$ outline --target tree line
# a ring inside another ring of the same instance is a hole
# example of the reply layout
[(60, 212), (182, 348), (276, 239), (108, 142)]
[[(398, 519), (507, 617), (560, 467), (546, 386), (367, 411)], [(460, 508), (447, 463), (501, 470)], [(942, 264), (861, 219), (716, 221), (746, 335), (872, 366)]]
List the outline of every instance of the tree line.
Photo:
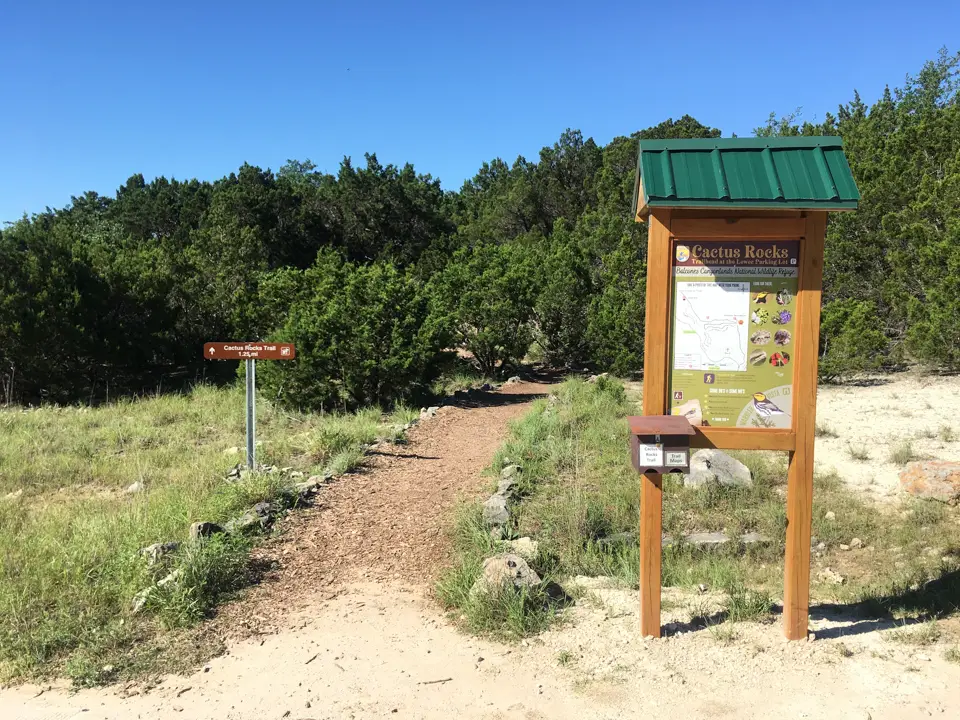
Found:
[[(11, 224), (0, 235), (0, 402), (71, 402), (160, 389), (175, 382), (235, 370), (231, 364), (203, 364), (199, 350), (206, 340), (282, 339), (298, 343), (297, 361), (261, 364), (264, 390), (292, 407), (339, 409), (409, 397), (424, 389), (450, 360), (452, 348), (465, 348), (485, 375), (503, 374), (530, 352), (557, 367), (588, 367), (627, 374), (643, 369), (646, 226), (634, 222), (630, 211), (640, 139), (721, 137), (721, 132), (686, 115), (599, 145), (570, 129), (532, 160), (490, 161), (457, 192), (445, 192), (436, 178), (366, 156), (362, 168), (345, 158), (336, 175), (321, 172), (310, 162), (291, 161), (275, 172), (248, 165), (215, 182), (130, 178), (111, 198), (89, 191), (61, 209), (51, 209)], [(820, 373), (827, 380), (915, 361), (942, 372), (960, 369), (960, 55), (941, 54), (869, 107), (857, 95), (819, 123), (772, 115), (756, 135), (840, 135), (863, 198), (858, 211), (832, 215), (827, 232)]]

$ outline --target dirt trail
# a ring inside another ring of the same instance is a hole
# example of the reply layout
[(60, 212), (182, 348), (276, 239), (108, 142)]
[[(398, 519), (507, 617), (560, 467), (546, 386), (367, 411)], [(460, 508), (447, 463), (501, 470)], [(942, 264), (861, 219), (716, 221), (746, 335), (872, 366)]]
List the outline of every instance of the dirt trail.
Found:
[[(68, 692), (27, 686), (0, 691), (0, 717), (33, 720), (144, 718), (259, 720), (405, 717), (501, 720), (659, 718), (667, 720), (800, 718), (842, 720), (960, 717), (960, 666), (945, 662), (939, 649), (889, 645), (871, 623), (811, 614), (820, 641), (786, 643), (778, 624), (737, 624), (739, 636), (723, 643), (706, 630), (677, 632), (659, 641), (637, 637), (636, 593), (589, 579), (589, 593), (565, 614), (568, 620), (529, 642), (511, 646), (479, 640), (459, 633), (429, 598), (429, 583), (449, 553), (442, 530), (460, 497), (479, 497), (489, 482), (480, 475), (505, 435), (508, 421), (522, 414), (543, 385), (512, 385), (479, 407), (448, 407), (411, 431), (409, 444), (383, 449), (366, 471), (325, 488), (316, 507), (288, 519), (282, 536), (266, 544), (258, 553), (262, 560), (278, 564), (245, 599), (225, 609), (209, 629), (233, 634), (226, 653), (190, 676), (170, 676), (150, 691), (112, 688)], [(664, 622), (684, 623), (687, 604), (703, 603), (704, 597), (669, 596)]]
[(270, 631), (293, 609), (308, 607), (320, 597), (333, 598), (348, 581), (398, 581), (427, 586), (450, 556), (446, 532), (457, 503), (478, 497), (491, 481), (481, 476), (506, 435), (509, 421), (525, 413), (535, 399), (548, 393), (547, 384), (525, 382), (507, 385), (497, 392), (475, 392), (467, 399), (451, 401), (410, 430), (406, 444), (381, 446), (371, 454), (365, 467), (322, 489), (315, 506), (292, 515), (284, 522), (283, 533), (257, 550), (253, 558), (261, 565), (276, 565), (244, 602), (224, 608), (213, 627), (224, 634)]

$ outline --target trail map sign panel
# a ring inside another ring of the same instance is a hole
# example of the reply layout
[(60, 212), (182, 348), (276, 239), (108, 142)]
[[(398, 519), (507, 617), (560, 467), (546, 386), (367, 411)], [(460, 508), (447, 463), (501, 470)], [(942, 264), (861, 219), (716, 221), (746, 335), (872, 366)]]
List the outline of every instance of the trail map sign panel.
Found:
[(692, 425), (726, 427), (791, 428), (796, 306), (800, 260), (800, 242), (762, 239), (742, 241), (675, 241), (672, 250), (673, 299), (672, 348), (669, 387), (671, 414), (687, 416)]

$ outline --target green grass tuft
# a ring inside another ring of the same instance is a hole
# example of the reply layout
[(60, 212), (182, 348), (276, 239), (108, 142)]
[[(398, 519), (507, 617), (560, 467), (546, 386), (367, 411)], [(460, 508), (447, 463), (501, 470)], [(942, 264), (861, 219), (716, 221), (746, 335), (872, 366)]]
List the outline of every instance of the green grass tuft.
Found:
[(915, 451), (912, 444), (909, 440), (904, 439), (890, 451), (889, 462), (898, 465), (904, 465), (915, 460), (919, 459), (919, 455)]
[(869, 461), (871, 457), (868, 451), (863, 446), (854, 446), (848, 443), (847, 448), (847, 452), (851, 459), (861, 462)]

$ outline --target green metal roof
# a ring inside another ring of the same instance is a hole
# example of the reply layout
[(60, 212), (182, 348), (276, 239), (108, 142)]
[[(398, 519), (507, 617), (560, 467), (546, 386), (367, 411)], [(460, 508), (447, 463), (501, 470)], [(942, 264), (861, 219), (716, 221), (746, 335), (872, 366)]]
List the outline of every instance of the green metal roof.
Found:
[(634, 212), (657, 207), (721, 207), (725, 208), (851, 210), (857, 207), (860, 196), (844, 154), (840, 137), (819, 136), (815, 137), (660, 140), (641, 140), (633, 204)]

